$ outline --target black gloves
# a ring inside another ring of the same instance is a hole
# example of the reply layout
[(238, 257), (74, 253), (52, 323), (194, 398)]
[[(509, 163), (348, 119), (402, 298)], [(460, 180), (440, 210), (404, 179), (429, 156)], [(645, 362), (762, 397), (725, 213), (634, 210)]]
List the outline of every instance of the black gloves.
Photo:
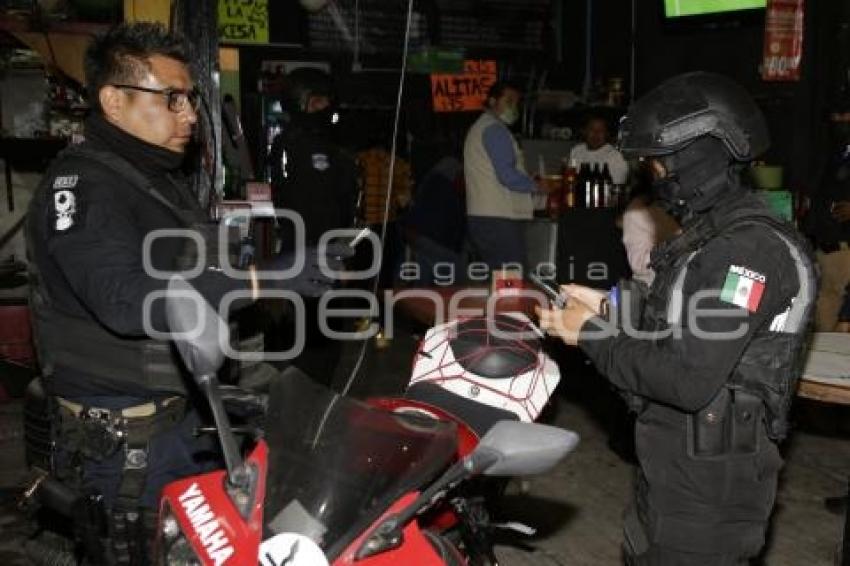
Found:
[[(319, 248), (315, 246), (308, 246), (299, 252), (304, 258), (303, 267), (292, 275), (280, 273), (291, 268), (297, 259), (298, 252), (283, 253), (276, 257), (258, 264), (258, 279), (262, 289), (276, 289), (293, 291), (307, 297), (318, 297), (333, 287), (336, 280), (322, 270), (320, 266), (321, 261)], [(354, 249), (347, 244), (331, 243), (323, 248), (324, 263), (327, 267), (325, 271), (340, 271), (344, 269), (344, 259), (354, 256)], [(262, 271), (274, 272), (265, 276)]]

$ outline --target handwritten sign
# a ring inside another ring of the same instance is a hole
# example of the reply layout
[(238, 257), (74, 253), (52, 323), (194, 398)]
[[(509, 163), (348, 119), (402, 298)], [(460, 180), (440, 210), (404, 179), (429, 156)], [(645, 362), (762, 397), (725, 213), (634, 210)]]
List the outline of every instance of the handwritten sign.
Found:
[(766, 81), (799, 81), (803, 46), (804, 18), (804, 0), (770, 0), (767, 5), (765, 28), (762, 78)]
[(465, 60), (462, 74), (431, 74), (432, 100), (435, 112), (456, 112), (478, 110), (483, 108), (488, 90), (497, 81), (497, 66), (495, 61), (487, 60)]
[(267, 6), (268, 0), (218, 0), (218, 25), (219, 37), (222, 42), (267, 43), (269, 39), (268, 10)]

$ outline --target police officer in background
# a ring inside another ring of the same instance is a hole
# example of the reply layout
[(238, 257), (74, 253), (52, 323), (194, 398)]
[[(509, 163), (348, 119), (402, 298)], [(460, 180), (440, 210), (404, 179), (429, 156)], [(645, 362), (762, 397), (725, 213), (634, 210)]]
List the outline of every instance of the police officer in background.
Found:
[[(56, 399), (59, 435), (56, 473), (62, 481), (103, 502), (109, 532), (95, 534), (112, 542), (88, 551), (91, 564), (146, 564), (145, 544), (155, 538), (144, 526), (155, 518), (160, 488), (169, 481), (206, 469), (200, 454), (216, 446), (193, 437), (199, 421), (186, 371), (169, 342), (149, 337), (152, 330), (167, 331), (163, 299), (145, 303), (167, 287), (166, 273), (192, 268), (199, 254), (187, 237), (161, 237), (145, 242), (156, 230), (179, 229), (207, 233), (207, 215), (198, 205), (180, 171), (185, 149), (192, 140), (198, 102), (183, 41), (156, 23), (119, 25), (93, 41), (86, 54), (85, 71), (92, 112), (85, 124), (85, 143), (65, 150), (48, 169), (30, 204), (27, 228), (35, 335), (47, 393)], [(224, 294), (236, 290), (257, 293), (257, 280), (230, 279), (219, 268), (213, 242), (207, 242), (206, 264), (190, 282), (216, 310)], [(315, 250), (308, 250), (304, 270), (292, 279), (267, 281), (269, 286), (315, 296), (330, 288), (331, 282), (319, 272)], [(269, 267), (286, 267), (293, 260), (284, 256)]]
[(569, 297), (566, 309), (540, 311), (542, 328), (582, 350), (637, 411), (636, 446), (639, 462), (634, 504), (627, 510), (624, 529), (627, 563), (639, 565), (729, 565), (743, 563), (760, 552), (774, 502), (781, 459), (776, 445), (787, 433), (787, 413), (800, 373), (801, 351), (813, 309), (816, 285), (812, 260), (796, 230), (778, 220), (740, 178), (745, 165), (768, 148), (768, 131), (758, 108), (742, 88), (721, 75), (692, 73), (670, 79), (633, 104), (622, 124), (621, 150), (628, 155), (646, 158), (653, 171), (655, 196), (682, 222), (683, 233), (655, 250), (651, 261), (657, 275), (650, 289), (638, 285), (620, 290), (615, 309), (607, 294), (573, 285), (562, 288)]
[[(357, 170), (354, 159), (335, 143), (332, 136), (333, 109), (331, 80), (327, 73), (315, 68), (298, 68), (287, 74), (281, 106), (288, 118), (283, 125), (283, 131), (273, 141), (269, 156), (274, 201), (276, 206), (299, 213), (304, 223), (307, 243), (314, 244), (327, 230), (352, 227), (354, 218), (357, 189)], [(292, 247), (291, 224), (284, 220), (280, 229), (283, 249)]]
[[(303, 221), (307, 245), (316, 244), (327, 230), (353, 227), (358, 189), (358, 171), (353, 157), (343, 150), (333, 139), (333, 107), (331, 77), (317, 68), (298, 68), (287, 74), (280, 106), (287, 117), (282, 125), (283, 131), (274, 139), (269, 155), (274, 206), (296, 212)], [(325, 336), (318, 322), (320, 302), (307, 300), (305, 314), (305, 349), (292, 363), (321, 383), (330, 385), (341, 354), (341, 342), (332, 340)], [(268, 305), (276, 324), (283, 324), (282, 332), (267, 331), (267, 349), (273, 351), (287, 349), (288, 317), (280, 318), (273, 305)], [(293, 245), (293, 223), (283, 219), (279, 226), (281, 250), (286, 253)], [(328, 324), (335, 325), (340, 321), (332, 320)]]

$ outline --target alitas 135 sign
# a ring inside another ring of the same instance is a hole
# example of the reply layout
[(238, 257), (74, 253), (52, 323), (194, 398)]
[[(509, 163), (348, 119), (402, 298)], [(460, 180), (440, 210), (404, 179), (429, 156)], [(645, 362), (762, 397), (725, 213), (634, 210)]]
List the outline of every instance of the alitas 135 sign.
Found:
[(483, 107), (488, 90), (497, 80), (497, 66), (495, 61), (485, 60), (465, 60), (464, 65), (464, 71), (460, 74), (431, 74), (431, 81), (433, 108), (437, 112), (454, 112), (479, 110)]
[(800, 79), (800, 70), (803, 46), (804, 0), (768, 0), (766, 15), (762, 78), (766, 81), (796, 81)]

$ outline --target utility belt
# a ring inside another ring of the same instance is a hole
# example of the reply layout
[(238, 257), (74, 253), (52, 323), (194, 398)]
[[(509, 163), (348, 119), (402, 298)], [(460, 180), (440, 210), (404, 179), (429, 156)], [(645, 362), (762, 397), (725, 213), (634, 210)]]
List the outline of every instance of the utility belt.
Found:
[[(60, 432), (63, 438), (63, 444), (72, 453), (77, 453), (86, 458), (101, 461), (111, 457), (123, 447), (126, 453), (125, 466), (146, 467), (148, 441), (153, 437), (175, 427), (184, 418), (186, 407), (185, 399), (181, 397), (173, 397), (120, 409), (109, 409), (83, 405), (57, 396), (60, 418)], [(144, 454), (132, 451), (143, 450)]]
[(844, 240), (840, 240), (838, 241), (821, 243), (819, 242), (817, 247), (821, 252), (826, 253), (831, 253), (839, 251), (845, 251), (850, 250), (850, 241)]

